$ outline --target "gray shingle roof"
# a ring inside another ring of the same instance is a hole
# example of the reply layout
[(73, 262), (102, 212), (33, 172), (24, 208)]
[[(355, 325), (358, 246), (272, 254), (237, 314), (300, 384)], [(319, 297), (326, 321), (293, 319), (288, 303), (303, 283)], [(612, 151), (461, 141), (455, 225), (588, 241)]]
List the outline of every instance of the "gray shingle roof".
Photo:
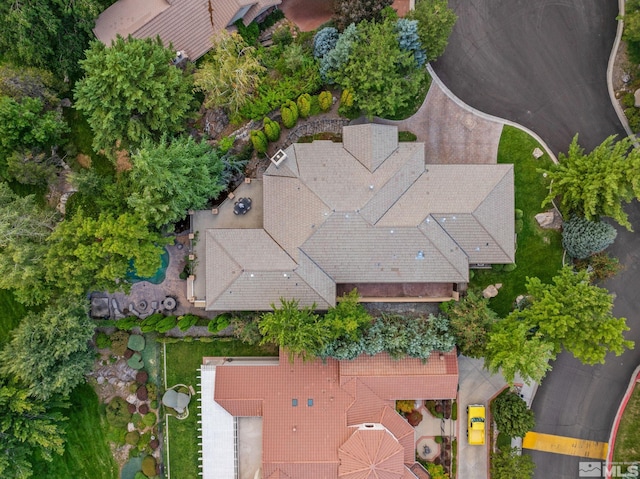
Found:
[(384, 125), (368, 123), (370, 124), (355, 125), (343, 131), (343, 142), (344, 148), (363, 164), (369, 171), (374, 172), (398, 147), (398, 140), (397, 127), (394, 126), (390, 128)]

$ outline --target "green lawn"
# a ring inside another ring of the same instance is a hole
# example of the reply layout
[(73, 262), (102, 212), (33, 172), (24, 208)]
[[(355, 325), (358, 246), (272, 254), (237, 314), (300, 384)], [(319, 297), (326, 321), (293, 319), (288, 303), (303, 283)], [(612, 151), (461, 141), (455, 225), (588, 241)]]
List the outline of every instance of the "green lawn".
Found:
[(532, 155), (532, 151), (540, 144), (525, 132), (513, 127), (505, 126), (500, 141), (498, 153), (498, 163), (514, 163), (516, 207), (524, 212), (522, 230), (518, 235), (516, 258), (517, 268), (511, 272), (494, 272), (490, 270), (477, 270), (470, 286), (483, 289), (490, 284), (503, 283), (498, 295), (490, 301), (491, 307), (504, 317), (511, 310), (516, 297), (525, 292), (526, 276), (539, 278), (547, 284), (562, 265), (561, 233), (553, 230), (543, 230), (538, 226), (534, 216), (542, 211), (541, 205), (547, 193), (547, 181), (535, 169), (549, 166), (551, 162), (547, 154), (537, 160)]
[(69, 419), (65, 424), (67, 437), (64, 456), (54, 456), (54, 460), (50, 463), (41, 460), (34, 463), (34, 469), (37, 477), (51, 479), (118, 479), (118, 468), (112, 456), (105, 434), (107, 429), (104, 406), (100, 404), (97, 396), (90, 384), (83, 384), (74, 390), (70, 397), (71, 407), (63, 412)]
[[(199, 385), (197, 375), (204, 356), (272, 356), (277, 355), (277, 350), (272, 347), (257, 347), (251, 346), (234, 339), (222, 339), (210, 343), (194, 342), (182, 342), (166, 345), (167, 387), (180, 383), (193, 386), (196, 391)], [(198, 459), (200, 452), (199, 448), (197, 424), (198, 401), (194, 398), (189, 407), (189, 417), (181, 422), (170, 415), (169, 420), (169, 431), (168, 431), (171, 477), (183, 479), (198, 479)]]
[(640, 388), (637, 384), (624, 412), (619, 427), (615, 443), (613, 462), (636, 462), (640, 461)]
[(0, 346), (8, 340), (10, 331), (16, 327), (27, 311), (23, 305), (15, 300), (13, 292), (9, 290), (0, 289), (0, 309), (3, 313), (0, 317)]

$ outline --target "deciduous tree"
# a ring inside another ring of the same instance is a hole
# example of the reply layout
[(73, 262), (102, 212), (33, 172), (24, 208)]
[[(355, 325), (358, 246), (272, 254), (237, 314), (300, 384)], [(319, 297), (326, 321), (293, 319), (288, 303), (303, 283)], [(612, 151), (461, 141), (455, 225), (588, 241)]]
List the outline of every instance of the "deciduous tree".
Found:
[(115, 290), (121, 288), (128, 290), (128, 284), (124, 279), (134, 264), (138, 276), (145, 277), (153, 275), (161, 265), (162, 247), (172, 240), (149, 230), (144, 222), (138, 216), (128, 213), (116, 217), (108, 213), (101, 213), (98, 218), (86, 217), (79, 211), (71, 218), (61, 222), (49, 238), (49, 247), (45, 261), (47, 279), (59, 288), (78, 295), (84, 294), (89, 290)]
[(127, 204), (144, 223), (158, 228), (175, 222), (185, 217), (188, 209), (201, 209), (205, 207), (209, 199), (217, 197), (224, 187), (222, 176), (224, 165), (215, 150), (206, 142), (197, 142), (191, 137), (180, 137), (171, 141), (164, 136), (157, 144), (148, 139), (143, 141), (140, 147), (131, 156), (132, 169), (122, 175), (121, 181), (127, 198)]
[(255, 47), (247, 45), (240, 35), (223, 30), (220, 34), (214, 38), (212, 51), (208, 54), (203, 65), (194, 73), (194, 82), (196, 90), (204, 92), (206, 96), (205, 101), (205, 107), (225, 107), (232, 113), (237, 113), (239, 109), (249, 101), (260, 83), (262, 75), (266, 70), (259, 62)]
[(42, 312), (30, 312), (12, 333), (12, 339), (0, 353), (0, 370), (2, 374), (16, 378), (34, 398), (45, 401), (57, 395), (68, 396), (74, 387), (83, 381), (85, 373), (92, 368), (94, 355), (89, 343), (93, 336), (94, 328), (88, 316), (87, 300), (74, 297), (63, 297), (54, 303), (49, 305)]
[(443, 54), (448, 43), (448, 39), (454, 27), (457, 17), (453, 10), (449, 9), (447, 0), (419, 0), (416, 4), (415, 9), (410, 11), (405, 18), (413, 20), (418, 20), (418, 35), (420, 39), (422, 47), (426, 52), (428, 61), (434, 61)]
[(597, 221), (602, 216), (608, 216), (631, 231), (631, 224), (623, 207), (623, 203), (628, 203), (640, 195), (640, 150), (633, 148), (630, 137), (616, 142), (615, 135), (609, 137), (587, 155), (578, 143), (578, 135), (575, 135), (566, 155), (559, 154), (559, 164), (555, 165), (549, 170), (542, 170), (552, 182), (551, 190), (544, 203), (550, 203), (556, 196), (560, 196), (560, 204), (565, 212), (572, 213), (592, 221)]
[(185, 130), (185, 120), (192, 110), (193, 102), (191, 75), (171, 64), (176, 54), (172, 47), (166, 48), (160, 39), (137, 39), (130, 37), (126, 39), (118, 36), (109, 47), (97, 41), (92, 42), (81, 65), (85, 75), (76, 85), (75, 92), (76, 102), (75, 107), (84, 113), (94, 134), (93, 148), (97, 151), (104, 149), (107, 153), (113, 153), (116, 147), (130, 149), (138, 147), (147, 136), (158, 140), (164, 133), (171, 134)]

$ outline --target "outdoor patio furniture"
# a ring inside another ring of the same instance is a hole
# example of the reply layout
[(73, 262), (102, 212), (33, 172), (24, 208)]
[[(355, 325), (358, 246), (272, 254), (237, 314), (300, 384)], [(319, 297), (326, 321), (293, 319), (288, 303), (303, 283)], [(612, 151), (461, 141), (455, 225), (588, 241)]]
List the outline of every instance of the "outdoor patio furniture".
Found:
[(237, 215), (243, 215), (247, 213), (251, 208), (252, 202), (251, 198), (239, 198), (234, 204), (234, 214)]

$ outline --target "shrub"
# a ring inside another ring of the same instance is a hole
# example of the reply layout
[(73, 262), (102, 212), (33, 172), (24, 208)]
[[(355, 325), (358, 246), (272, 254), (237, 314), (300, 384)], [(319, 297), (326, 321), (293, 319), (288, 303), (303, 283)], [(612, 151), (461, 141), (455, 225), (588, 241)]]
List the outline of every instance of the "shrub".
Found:
[(110, 347), (111, 345), (111, 341), (106, 333), (102, 332), (100, 332), (96, 334), (95, 341), (96, 347), (99, 349), (105, 349)]
[(155, 409), (159, 408), (158, 407), (158, 403), (157, 400), (154, 400), (150, 401), (150, 408)]
[(397, 400), (396, 403), (396, 410), (400, 412), (407, 413), (411, 413), (414, 409), (414, 407), (415, 401), (411, 400)]
[(136, 405), (132, 403), (128, 403), (128, 411), (130, 414), (134, 414), (137, 410), (137, 409)]
[(514, 214), (516, 220), (524, 218), (523, 217), (524, 213), (522, 209), (515, 209)]
[(333, 27), (326, 27), (319, 30), (314, 37), (313, 44), (313, 54), (315, 58), (321, 58), (335, 47), (339, 37), (337, 29)]
[(149, 446), (154, 450), (158, 448), (159, 447), (159, 443), (158, 439), (154, 439), (149, 442)]
[(140, 400), (145, 402), (148, 398), (148, 394), (147, 387), (143, 385), (138, 388), (136, 392), (136, 397)]
[(632, 108), (625, 108), (624, 112), (628, 120), (630, 128), (636, 133), (640, 128), (640, 108), (630, 107)]
[(504, 267), (504, 265), (502, 264), (493, 264), (492, 263), (491, 268), (494, 272), (498, 272), (503, 271)]
[(264, 132), (269, 142), (274, 142), (279, 139), (281, 131), (279, 123), (273, 121), (267, 117), (264, 117), (263, 124)]
[(321, 110), (326, 112), (330, 110), (333, 103), (333, 97), (331, 92), (325, 90), (325, 91), (320, 92), (318, 96), (318, 100), (319, 104)]
[(407, 131), (398, 131), (398, 140), (401, 142), (414, 142), (417, 140), (417, 136), (411, 132)]
[(135, 316), (128, 316), (128, 317), (118, 320), (115, 325), (117, 329), (127, 331), (129, 331), (138, 324), (138, 318)]
[(584, 218), (573, 216), (568, 221), (563, 224), (562, 241), (563, 248), (573, 257), (579, 259), (583, 259), (594, 254), (602, 251), (612, 244), (617, 236), (617, 232), (614, 227), (607, 223), (599, 221), (590, 221)]
[(517, 266), (515, 263), (510, 263), (512, 264), (508, 264), (504, 265), (503, 270), (505, 272), (510, 272), (515, 270)]
[(621, 101), (622, 105), (626, 108), (630, 108), (635, 107), (635, 95), (632, 93), (626, 93), (622, 96)]
[(142, 370), (137, 372), (136, 377), (136, 383), (143, 385), (148, 381), (148, 374), (146, 371)]
[(297, 101), (297, 105), (299, 114), (302, 118), (308, 118), (310, 114), (311, 110), (311, 97), (308, 93), (304, 93), (298, 97)]
[(140, 436), (139, 432), (134, 430), (129, 432), (125, 435), (125, 443), (134, 446), (138, 444), (140, 437)]
[(148, 477), (141, 471), (139, 471), (135, 473), (134, 479), (148, 479)]
[(287, 128), (293, 128), (297, 122), (299, 114), (297, 105), (294, 101), (289, 100), (282, 105), (280, 109), (283, 125)]
[(139, 370), (143, 368), (144, 366), (144, 360), (143, 362), (142, 357), (139, 352), (135, 352), (127, 361), (127, 365), (133, 369), (135, 370)]
[(177, 316), (167, 316), (156, 324), (156, 331), (160, 333), (164, 333), (176, 327), (177, 323)]
[(218, 316), (210, 321), (208, 327), (208, 331), (212, 333), (216, 333), (228, 327), (230, 323), (230, 315), (227, 313)]
[(123, 398), (116, 396), (106, 405), (106, 415), (107, 421), (113, 428), (125, 428), (130, 421), (131, 415), (128, 411), (128, 403)]
[(353, 95), (351, 91), (347, 89), (342, 91), (340, 99), (340, 105), (338, 111), (341, 115), (348, 115), (353, 108), (354, 103), (354, 99)]
[(143, 336), (135, 334), (130, 336), (128, 342), (128, 348), (134, 351), (140, 351), (144, 350), (145, 346), (145, 340)]
[(127, 348), (124, 353), (123, 355), (125, 359), (129, 359), (133, 356), (135, 352), (132, 350), (128, 348)]
[(256, 315), (243, 314), (245, 315), (236, 315), (231, 320), (231, 324), (233, 327), (233, 335), (245, 343), (255, 345), (261, 341), (263, 337), (259, 330), (259, 317)]
[(155, 425), (157, 421), (157, 417), (155, 413), (153, 412), (149, 412), (143, 416), (142, 422), (148, 427)]
[(423, 417), (423, 416), (419, 411), (415, 410), (412, 410), (407, 416), (407, 420), (411, 426), (415, 427), (422, 421)]
[(152, 433), (151, 431), (147, 431), (142, 434), (139, 441), (138, 446), (139, 449), (143, 449), (147, 447), (149, 444), (151, 440)]
[(418, 21), (401, 18), (397, 20), (395, 30), (397, 35), (400, 48), (405, 51), (412, 52), (415, 60), (418, 67), (422, 67), (426, 62), (427, 58), (418, 35)]
[(576, 261), (576, 265), (578, 269), (586, 269), (591, 266), (591, 281), (594, 282), (604, 280), (614, 276), (623, 269), (617, 258), (609, 256), (606, 252), (600, 252), (602, 253), (597, 253), (583, 260)]
[(148, 405), (146, 404), (141, 404), (139, 408), (139, 410), (140, 414), (145, 415), (149, 413), (150, 409)]
[(512, 437), (524, 437), (527, 432), (535, 426), (534, 412), (527, 408), (525, 401), (517, 394), (509, 390), (505, 390), (492, 401), (490, 407), (493, 418), (499, 431)]
[(112, 352), (118, 356), (122, 356), (127, 348), (128, 338), (129, 340), (129, 334), (123, 331), (115, 331), (109, 338), (111, 341), (111, 348)]
[(127, 432), (126, 427), (111, 427), (107, 434), (107, 440), (114, 443), (119, 446), (124, 444), (124, 439)]
[(434, 442), (436, 442), (438, 444), (442, 444), (443, 442), (443, 437), (441, 436), (435, 436), (434, 438)]
[(259, 153), (263, 154), (267, 151), (268, 141), (266, 136), (264, 132), (259, 130), (252, 130), (250, 133), (250, 139), (255, 151)]
[(259, 25), (255, 22), (251, 22), (249, 25), (245, 25), (242, 19), (238, 19), (234, 24), (237, 28), (240, 35), (249, 46), (257, 45), (257, 41), (260, 33), (260, 29)]
[(522, 232), (524, 225), (523, 219), (516, 219), (515, 222), (515, 233), (518, 234)]
[(287, 25), (283, 25), (278, 28), (273, 32), (272, 36), (272, 40), (274, 45), (285, 46), (290, 45), (293, 41), (293, 37), (291, 31)]
[(178, 328), (183, 332), (188, 330), (198, 322), (198, 316), (190, 314), (186, 314), (178, 318)]
[(156, 473), (156, 461), (154, 457), (148, 455), (143, 458), (142, 464), (142, 471), (148, 478), (155, 477)]
[(147, 333), (155, 331), (157, 323), (164, 319), (164, 315), (160, 313), (156, 313), (151, 315), (145, 319), (140, 323), (140, 328), (143, 333)]
[(146, 385), (148, 394), (148, 400), (153, 401), (157, 398), (157, 385), (151, 382)]

